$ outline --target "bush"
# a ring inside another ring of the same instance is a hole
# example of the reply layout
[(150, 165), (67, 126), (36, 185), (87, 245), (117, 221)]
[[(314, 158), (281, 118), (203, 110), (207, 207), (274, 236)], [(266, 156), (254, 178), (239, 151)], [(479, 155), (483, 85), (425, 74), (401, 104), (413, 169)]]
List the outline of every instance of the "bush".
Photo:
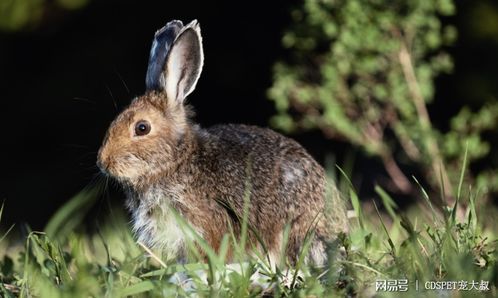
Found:
[[(443, 189), (446, 197), (454, 197), (453, 185), (459, 180), (459, 167), (464, 151), (468, 154), (466, 168), (490, 153), (490, 146), (482, 138), (483, 131), (497, 129), (498, 104), (494, 101), (475, 113), (466, 106), (448, 122), (449, 130), (444, 132), (433, 125), (427, 107), (434, 100), (435, 79), (439, 74), (451, 72), (453, 67), (452, 59), (443, 49), (455, 41), (457, 34), (455, 27), (442, 23), (441, 18), (456, 13), (452, 0), (425, 1), (349, 0), (306, 0), (301, 7), (294, 9), (291, 14), (294, 22), (283, 37), (282, 43), (290, 52), (288, 61), (277, 63), (274, 68), (274, 82), (268, 93), (275, 104), (278, 114), (271, 119), (274, 126), (288, 132), (299, 130), (320, 129), (329, 139), (340, 140), (360, 148), (369, 155), (381, 160), (394, 185), (397, 192), (413, 194), (415, 190), (407, 177), (405, 168), (416, 168), (426, 177), (433, 190)], [(476, 174), (466, 170), (466, 178), (476, 182), (478, 187), (488, 186), (493, 190), (498, 190), (498, 176), (490, 172)]]

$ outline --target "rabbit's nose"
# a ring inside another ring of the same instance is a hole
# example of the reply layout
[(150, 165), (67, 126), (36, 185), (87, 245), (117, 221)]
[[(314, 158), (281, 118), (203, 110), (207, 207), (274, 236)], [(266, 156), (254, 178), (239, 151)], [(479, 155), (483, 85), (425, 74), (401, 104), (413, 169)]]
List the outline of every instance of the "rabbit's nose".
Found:
[(104, 162), (102, 159), (98, 158), (96, 163), (101, 172), (105, 174), (108, 172), (108, 163)]
[(105, 172), (105, 168), (106, 168), (102, 161), (99, 159), (98, 158), (96, 164), (99, 169), (104, 172)]
[(101, 148), (98, 153), (97, 155), (97, 159), (96, 163), (99, 168), (103, 173), (107, 173), (108, 172), (109, 164), (108, 155), (107, 157), (103, 149)]

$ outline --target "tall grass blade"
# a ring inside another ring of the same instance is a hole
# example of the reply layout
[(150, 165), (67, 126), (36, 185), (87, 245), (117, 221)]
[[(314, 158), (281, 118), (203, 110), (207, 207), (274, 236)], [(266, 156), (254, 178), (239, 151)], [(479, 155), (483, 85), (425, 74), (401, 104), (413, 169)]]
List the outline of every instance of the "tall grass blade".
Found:
[(435, 209), (433, 206), (428, 194), (419, 182), (415, 176), (412, 176), (412, 178), (419, 187), (425, 202), (427, 203), (431, 211), (432, 217), (433, 222), (437, 225), (437, 214)]
[(345, 172), (340, 166), (336, 165), (336, 167), (342, 175), (345, 180), (349, 186), (349, 195), (351, 203), (360, 227), (363, 231), (365, 229), (363, 212), (362, 209), (360, 201), (352, 183), (348, 176)]
[(392, 254), (393, 257), (397, 256), (396, 255), (396, 248), (395, 246), (384, 222), (377, 206), (375, 202), (375, 201), (372, 200), (374, 206), (382, 227), (388, 238), (388, 243), (390, 247)]
[(79, 193), (59, 209), (52, 217), (47, 224), (44, 230), (51, 238), (56, 239), (64, 238), (65, 237), (75, 230), (75, 228), (81, 224), (86, 214), (97, 198), (100, 191), (98, 188), (93, 188), (89, 190), (84, 190)]
[[(6, 236), (10, 233), (13, 228), (14, 228), (15, 224), (12, 224), (7, 230), (0, 238), (0, 244), (3, 241)], [(2, 202), (2, 204), (0, 208), (0, 221), (1, 221), (3, 213), (4, 207), (4, 203), (6, 202)]]
[(461, 195), (461, 191), (463, 183), (465, 171), (466, 170), (468, 153), (468, 143), (467, 141), (466, 146), (463, 161), (463, 162), (460, 174), (459, 182), (457, 190), (457, 200), (459, 200)]
[(441, 202), (442, 202), (443, 206), (445, 206), (447, 205), (446, 200), (446, 192), (444, 180), (443, 175), (443, 170), (442, 163), (439, 168), (439, 178)]
[(375, 191), (380, 197), (384, 206), (392, 219), (394, 221), (398, 218), (394, 209), (397, 209), (398, 207), (394, 200), (390, 197), (388, 193), (383, 190), (380, 186), (376, 185), (374, 189), (375, 189)]

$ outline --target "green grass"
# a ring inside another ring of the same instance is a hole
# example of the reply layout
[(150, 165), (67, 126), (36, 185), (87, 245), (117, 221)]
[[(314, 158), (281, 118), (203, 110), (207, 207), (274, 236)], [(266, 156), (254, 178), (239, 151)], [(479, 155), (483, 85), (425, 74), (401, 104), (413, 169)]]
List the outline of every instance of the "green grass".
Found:
[[(21, 243), (15, 243), (13, 235), (0, 237), (0, 289), (0, 296), (5, 297), (180, 297), (185, 296), (208, 297), (260, 297), (264, 289), (250, 281), (254, 272), (260, 272), (260, 276), (277, 297), (333, 297), (337, 296), (380, 297), (449, 297), (475, 297), (480, 296), (496, 297), (498, 280), (496, 220), (498, 212), (487, 203), (481, 201), (479, 191), (468, 189), (460, 182), (458, 189), (458, 200), (456, 204), (438, 209), (432, 204), (440, 200), (439, 196), (432, 198), (420, 187), (420, 203), (410, 209), (401, 211), (386, 191), (377, 186), (378, 203), (368, 202), (361, 204), (351, 184), (346, 182), (343, 192), (348, 195), (356, 215), (350, 219), (350, 232), (339, 239), (344, 248), (343, 257), (336, 257), (330, 268), (308, 268), (299, 262), (300, 278), (288, 273), (286, 264), (270, 269), (264, 255), (248, 257), (244, 252), (243, 243), (237, 243), (233, 235), (226, 235), (218, 255), (193, 234), (189, 246), (193, 262), (182, 266), (166, 260), (135, 242), (130, 232), (128, 220), (122, 211), (114, 210), (95, 234), (79, 232), (85, 211), (99, 195), (94, 191), (82, 192), (71, 200), (56, 213), (43, 232), (32, 231)], [(424, 284), (431, 281), (464, 281), (489, 282), (489, 291), (446, 291), (424, 290)], [(408, 292), (375, 292), (376, 280), (408, 280)], [(192, 279), (191, 288), (187, 289), (169, 281), (171, 277), (181, 272)], [(208, 254), (208, 263), (195, 262), (198, 252), (193, 244), (194, 240)], [(237, 262), (229, 266), (225, 265), (225, 255), (230, 245), (235, 252)], [(464, 211), (460, 217), (456, 211), (458, 207)]]

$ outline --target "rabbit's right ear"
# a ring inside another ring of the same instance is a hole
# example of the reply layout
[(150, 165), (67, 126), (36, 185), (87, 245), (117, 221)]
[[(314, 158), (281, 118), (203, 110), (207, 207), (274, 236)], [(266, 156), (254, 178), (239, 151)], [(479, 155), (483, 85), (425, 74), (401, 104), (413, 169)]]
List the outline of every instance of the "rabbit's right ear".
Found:
[(171, 47), (167, 56), (162, 75), (160, 77), (160, 83), (167, 96), (168, 100), (173, 100), (179, 103), (183, 103), (184, 99), (194, 90), (201, 73), (203, 65), (203, 58), (202, 38), (200, 32), (200, 28), (196, 20), (182, 28)]

